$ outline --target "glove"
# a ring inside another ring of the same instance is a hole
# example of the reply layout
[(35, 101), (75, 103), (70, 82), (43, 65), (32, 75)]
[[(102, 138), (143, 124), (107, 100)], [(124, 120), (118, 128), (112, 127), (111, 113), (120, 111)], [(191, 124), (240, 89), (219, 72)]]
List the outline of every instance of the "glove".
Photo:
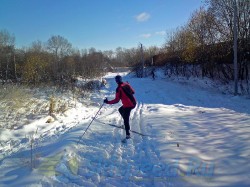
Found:
[(106, 97), (103, 102), (107, 104), (108, 103), (108, 99)]

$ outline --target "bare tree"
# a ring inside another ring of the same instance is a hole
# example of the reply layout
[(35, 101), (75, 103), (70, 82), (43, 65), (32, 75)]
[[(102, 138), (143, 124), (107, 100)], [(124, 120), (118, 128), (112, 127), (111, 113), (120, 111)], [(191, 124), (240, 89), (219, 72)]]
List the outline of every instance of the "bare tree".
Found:
[(63, 68), (60, 64), (60, 61), (65, 57), (70, 55), (72, 51), (72, 47), (71, 43), (67, 42), (69, 41), (63, 37), (59, 35), (55, 36), (53, 36), (48, 40), (47, 45), (47, 49), (54, 54), (55, 59), (53, 65), (53, 73), (55, 77), (56, 80), (62, 80), (64, 75), (63, 74)]
[(45, 50), (45, 45), (39, 40), (32, 42), (31, 47), (30, 46), (29, 51), (36, 52), (44, 52)]
[(10, 34), (7, 30), (1, 30), (0, 33), (0, 47), (13, 46), (15, 45), (15, 36)]
[(0, 78), (6, 77), (5, 78), (6, 80), (12, 77), (13, 78), (15, 78), (15, 72), (14, 57), (15, 43), (15, 39), (14, 35), (12, 35), (6, 30), (1, 30), (0, 33)]
[(57, 59), (59, 59), (63, 58), (63, 57), (71, 54), (72, 50), (72, 44), (68, 42), (68, 40), (63, 37), (59, 35), (55, 36), (53, 36), (48, 40), (47, 45), (48, 50), (54, 54)]
[[(209, 11), (216, 16), (216, 17), (222, 26), (223, 24), (223, 31), (221, 28), (220, 31), (221, 35), (226, 42), (229, 38), (233, 39), (233, 20), (234, 8), (233, 10), (235, 0), (206, 0), (209, 5)], [(249, 26), (250, 28), (250, 1), (248, 0), (236, 0), (237, 4), (238, 14), (237, 18), (239, 34), (239, 38), (249, 38), (250, 31)]]

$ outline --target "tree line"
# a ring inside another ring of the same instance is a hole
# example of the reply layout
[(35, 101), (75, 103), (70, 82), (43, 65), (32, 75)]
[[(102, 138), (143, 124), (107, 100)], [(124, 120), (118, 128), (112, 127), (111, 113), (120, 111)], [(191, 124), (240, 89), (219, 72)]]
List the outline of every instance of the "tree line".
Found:
[(11, 80), (16, 81), (28, 83), (55, 82), (62, 82), (71, 80), (75, 76), (81, 75), (85, 78), (90, 78), (102, 74), (100, 73), (104, 71), (100, 71), (104, 66), (105, 56), (101, 53), (94, 50), (90, 50), (82, 53), (78, 50), (74, 49), (69, 41), (63, 37), (58, 35), (52, 36), (44, 43), (40, 41), (36, 41), (32, 43), (30, 47), (20, 49), (16, 49), (14, 43), (15, 37), (5, 30), (1, 30), (0, 33), (0, 79), (4, 82)]
[(236, 17), (238, 36), (238, 74), (241, 81), (246, 80), (247, 84), (249, 79), (250, 57), (250, 0), (206, 0), (205, 6), (200, 8), (191, 14), (189, 21), (185, 25), (181, 26), (170, 32), (168, 32), (168, 36), (164, 48), (164, 53), (158, 56), (156, 60), (159, 65), (166, 65), (168, 72), (178, 74), (190, 76), (190, 75), (214, 78), (218, 78), (226, 82), (233, 80), (233, 58), (234, 20), (234, 6), (236, 1), (237, 13)]
[[(83, 78), (89, 79), (102, 76), (107, 71), (111, 71), (114, 67), (121, 66), (133, 66), (141, 61), (141, 53), (139, 48), (135, 48), (127, 49), (119, 47), (114, 51), (110, 50), (104, 51), (98, 51), (94, 48), (80, 50), (73, 47), (71, 43), (65, 38), (59, 35), (52, 35), (46, 42), (38, 41), (34, 41), (30, 46), (19, 49), (15, 47), (15, 36), (11, 34), (6, 30), (0, 30), (0, 80), (4, 83), (8, 81), (34, 84), (47, 82), (60, 83), (60, 84), (74, 80), (76, 76), (81, 76)], [(144, 51), (145, 58), (155, 55), (159, 52), (159, 48), (155, 47), (150, 47)]]

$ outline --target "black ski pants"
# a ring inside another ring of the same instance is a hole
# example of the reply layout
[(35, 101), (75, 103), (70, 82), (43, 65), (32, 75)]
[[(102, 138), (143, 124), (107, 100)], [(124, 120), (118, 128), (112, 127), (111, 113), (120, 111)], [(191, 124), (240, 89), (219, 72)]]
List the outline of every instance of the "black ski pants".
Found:
[(119, 108), (119, 112), (121, 115), (124, 121), (125, 128), (126, 132), (126, 135), (130, 135), (130, 128), (129, 121), (131, 110), (135, 108), (136, 107), (132, 107), (126, 108), (122, 106), (122, 107)]

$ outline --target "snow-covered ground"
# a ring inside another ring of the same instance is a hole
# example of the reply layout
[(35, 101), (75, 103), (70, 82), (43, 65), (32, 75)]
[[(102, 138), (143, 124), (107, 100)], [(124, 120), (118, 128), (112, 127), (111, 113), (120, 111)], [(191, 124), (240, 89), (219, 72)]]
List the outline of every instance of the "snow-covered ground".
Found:
[[(91, 95), (91, 99), (84, 104), (77, 102), (74, 108), (63, 113), (53, 123), (46, 123), (48, 116), (33, 121), (17, 129), (0, 129), (0, 139), (5, 142), (1, 149), (0, 156), (0, 186), (250, 186), (250, 100), (242, 97), (219, 93), (216, 89), (205, 81), (189, 80), (175, 81), (165, 78), (159, 73), (156, 80), (148, 78), (136, 79), (130, 74), (122, 73), (124, 80), (129, 82), (135, 90), (138, 104), (131, 114), (131, 126), (132, 130), (148, 135), (144, 136), (132, 133), (132, 138), (125, 144), (121, 143), (121, 139), (125, 136), (124, 130), (107, 125), (122, 125), (123, 122), (117, 110), (121, 104), (111, 105), (104, 105), (97, 117), (81, 140), (78, 145), (77, 142), (91, 121), (102, 104), (103, 98), (107, 97), (111, 100), (115, 94), (116, 84), (113, 77), (117, 74), (110, 73), (105, 77), (108, 83), (105, 88)], [(33, 160), (34, 170), (30, 169), (31, 161), (30, 140), (32, 136), (34, 140), (33, 147)], [(86, 107), (87, 102), (96, 103)], [(14, 143), (5, 144), (10, 140)], [(3, 153), (8, 150), (8, 154)]]

